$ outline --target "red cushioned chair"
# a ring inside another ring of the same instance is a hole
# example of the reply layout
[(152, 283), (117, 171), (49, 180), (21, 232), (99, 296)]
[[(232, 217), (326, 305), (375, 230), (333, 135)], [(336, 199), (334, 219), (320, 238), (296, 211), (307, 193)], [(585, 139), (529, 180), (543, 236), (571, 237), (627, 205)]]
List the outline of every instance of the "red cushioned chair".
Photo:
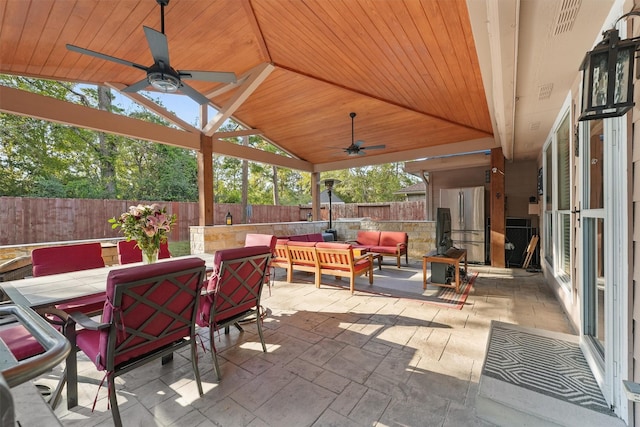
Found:
[(271, 272), (272, 268), (276, 268), (273, 265), (273, 260), (275, 257), (277, 239), (276, 236), (267, 234), (254, 234), (250, 233), (245, 236), (245, 247), (254, 246), (267, 246), (270, 248), (272, 257), (270, 263), (269, 267), (265, 276), (265, 282), (269, 288), (269, 295), (271, 295)]
[[(198, 258), (186, 258), (167, 262), (132, 267), (110, 271), (107, 279), (106, 298), (101, 323), (97, 323), (82, 313), (71, 313), (69, 317), (84, 328), (76, 331), (74, 327), (67, 327), (67, 336), (73, 348), (78, 347), (96, 366), (98, 370), (105, 370), (108, 382), (108, 392), (115, 426), (122, 425), (115, 391), (115, 378), (153, 360), (164, 357), (185, 346), (191, 346), (191, 361), (200, 397), (203, 393), (197, 361), (197, 347), (195, 339), (195, 321), (201, 289), (205, 276), (205, 262)], [(68, 359), (69, 387), (73, 387), (77, 379), (76, 356), (74, 352)], [(77, 400), (77, 386), (71, 392), (70, 401)]]
[[(100, 242), (46, 247), (34, 249), (31, 254), (33, 270), (33, 276), (37, 277), (83, 270), (105, 267), (104, 261), (102, 257), (102, 248)], [(82, 311), (83, 313), (94, 314), (99, 313), (102, 309), (105, 299), (103, 292), (102, 294), (89, 296), (77, 299), (68, 303), (58, 305), (55, 307), (66, 312), (73, 311)]]
[[(0, 321), (0, 338), (8, 348), (17, 361), (19, 362), (44, 353), (45, 349), (25, 326), (13, 318), (2, 318)], [(49, 308), (38, 310), (38, 312), (41, 316), (45, 317), (48, 322), (60, 332), (63, 326), (66, 322), (67, 314), (58, 310)], [(55, 409), (60, 398), (62, 389), (66, 381), (66, 370), (62, 375), (60, 380), (55, 390), (51, 390), (47, 387), (43, 388), (51, 392), (49, 403)]]
[(7, 346), (15, 358), (19, 361), (35, 356), (44, 352), (44, 348), (23, 325), (18, 324), (14, 326), (7, 326), (0, 329), (0, 338)]
[[(128, 241), (124, 240), (117, 243), (117, 248), (119, 264), (126, 264), (138, 262), (142, 262), (142, 250), (137, 246), (137, 240), (132, 240)], [(159, 259), (171, 258), (171, 254), (168, 245), (168, 241), (160, 244), (158, 256)]]
[(224, 327), (227, 334), (230, 325), (234, 325), (242, 332), (239, 321), (255, 316), (259, 335), (264, 353), (266, 349), (261, 324), (261, 316), (260, 297), (271, 255), (271, 249), (266, 246), (251, 246), (247, 247), (215, 251), (214, 259), (213, 274), (206, 287), (206, 292), (201, 298), (197, 322), (199, 326), (209, 327), (209, 335), (212, 355), (218, 379), (222, 378), (214, 342), (214, 332)]
[(275, 247), (277, 239), (276, 236), (267, 234), (256, 234), (248, 233), (245, 237), (245, 242), (244, 247), (253, 246), (265, 246), (269, 247), (272, 252)]

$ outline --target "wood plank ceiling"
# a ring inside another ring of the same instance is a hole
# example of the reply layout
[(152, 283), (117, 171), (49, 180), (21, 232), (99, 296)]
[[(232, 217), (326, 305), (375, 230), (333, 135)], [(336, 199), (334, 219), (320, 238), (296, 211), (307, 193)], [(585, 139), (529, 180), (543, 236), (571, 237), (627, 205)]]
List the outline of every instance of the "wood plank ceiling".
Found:
[[(465, 0), (298, 0), (225, 0), (195, 1), (171, 0), (165, 11), (165, 27), (172, 66), (177, 69), (232, 71), (239, 76), (266, 62), (275, 65), (274, 70), (232, 115), (248, 127), (258, 129), (266, 138), (295, 157), (310, 163), (318, 170), (413, 159), (426, 156), (434, 149), (455, 143), (455, 150), (473, 151), (496, 146)], [(141, 70), (72, 52), (64, 47), (69, 43), (147, 66), (153, 63), (141, 26), (160, 30), (160, 8), (155, 0), (0, 0), (0, 73), (97, 84), (132, 84), (145, 77)], [(351, 112), (356, 112), (355, 139), (365, 141), (365, 145), (386, 145), (385, 149), (350, 158), (343, 150), (351, 143)], [(220, 84), (189, 80), (188, 84), (204, 94), (213, 94)], [(212, 105), (222, 106), (234, 96), (233, 90), (211, 97)]]

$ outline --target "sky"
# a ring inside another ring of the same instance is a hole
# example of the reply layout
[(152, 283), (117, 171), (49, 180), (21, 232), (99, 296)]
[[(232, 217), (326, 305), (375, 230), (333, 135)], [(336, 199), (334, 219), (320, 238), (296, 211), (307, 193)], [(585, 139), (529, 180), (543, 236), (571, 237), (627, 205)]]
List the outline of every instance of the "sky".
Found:
[[(198, 122), (200, 115), (200, 105), (187, 96), (179, 94), (170, 94), (155, 92), (150, 92), (140, 91), (140, 93), (151, 99), (160, 99), (166, 109), (176, 114), (178, 117), (192, 125)], [(115, 97), (115, 104), (127, 109), (137, 104), (125, 96), (121, 95), (117, 90), (111, 90)], [(211, 118), (218, 112), (209, 106), (209, 118)]]

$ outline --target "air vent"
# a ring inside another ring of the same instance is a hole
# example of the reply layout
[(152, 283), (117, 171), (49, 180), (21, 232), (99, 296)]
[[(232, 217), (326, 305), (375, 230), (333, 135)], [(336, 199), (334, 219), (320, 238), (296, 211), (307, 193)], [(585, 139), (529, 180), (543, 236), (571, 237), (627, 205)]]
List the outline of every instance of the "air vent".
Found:
[(538, 97), (539, 100), (545, 100), (550, 98), (553, 88), (553, 83), (549, 83), (549, 84), (542, 85), (538, 87), (539, 92)]
[(531, 122), (529, 126), (529, 130), (531, 131), (535, 131), (539, 130), (540, 126), (540, 121), (535, 121), (537, 122)]
[(571, 31), (580, 8), (582, 0), (562, 0), (559, 10), (554, 29), (553, 34), (556, 36), (561, 34), (567, 32)]

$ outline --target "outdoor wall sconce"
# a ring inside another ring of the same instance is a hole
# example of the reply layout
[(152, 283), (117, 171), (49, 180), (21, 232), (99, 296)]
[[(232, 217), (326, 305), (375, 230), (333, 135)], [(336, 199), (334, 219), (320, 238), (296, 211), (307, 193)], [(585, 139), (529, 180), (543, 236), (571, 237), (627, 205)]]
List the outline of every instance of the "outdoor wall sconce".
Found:
[(229, 211), (225, 217), (226, 221), (226, 225), (231, 225), (233, 224), (232, 220), (232, 216)]
[(494, 167), (490, 170), (495, 174), (496, 173), (500, 173), (501, 175), (505, 175), (504, 172), (496, 167)]
[[(579, 69), (583, 72), (582, 106), (579, 121), (591, 120), (622, 116), (634, 106), (633, 97), (633, 80), (634, 54), (638, 46), (640, 39), (636, 38), (620, 40), (617, 28), (603, 32), (603, 40), (591, 51), (587, 53)], [(619, 20), (632, 14), (638, 15), (638, 12), (631, 12), (618, 19)]]
[(335, 185), (340, 183), (342, 181), (335, 179), (325, 179), (323, 181), (327, 190), (329, 201), (329, 228), (331, 231), (332, 227), (332, 190), (334, 186)]

